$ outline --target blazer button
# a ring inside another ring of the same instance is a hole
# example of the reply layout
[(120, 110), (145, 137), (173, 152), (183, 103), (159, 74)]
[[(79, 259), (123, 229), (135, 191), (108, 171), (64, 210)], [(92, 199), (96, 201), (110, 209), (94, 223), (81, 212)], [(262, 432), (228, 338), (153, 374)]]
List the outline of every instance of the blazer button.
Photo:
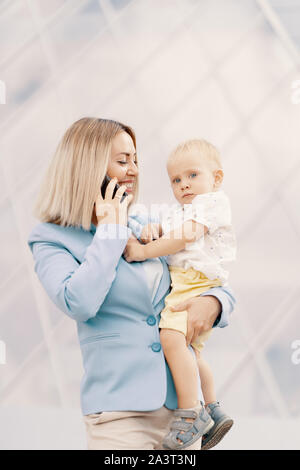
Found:
[(159, 343), (153, 343), (151, 347), (152, 347), (153, 352), (160, 352), (161, 350), (161, 344)]
[(151, 316), (148, 316), (147, 320), (147, 324), (151, 326), (155, 325), (156, 323), (156, 319), (153, 315), (149, 315)]

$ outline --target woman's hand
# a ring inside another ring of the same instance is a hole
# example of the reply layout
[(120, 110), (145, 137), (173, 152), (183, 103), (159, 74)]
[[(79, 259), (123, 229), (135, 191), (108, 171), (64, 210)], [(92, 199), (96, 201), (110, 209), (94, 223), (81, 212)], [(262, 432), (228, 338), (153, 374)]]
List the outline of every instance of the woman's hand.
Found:
[(186, 341), (187, 345), (194, 342), (199, 335), (210, 330), (213, 326), (216, 319), (221, 312), (221, 305), (219, 301), (215, 296), (200, 296), (191, 298), (171, 308), (173, 312), (186, 310), (188, 314), (187, 325), (187, 330)]
[(140, 238), (142, 242), (146, 244), (149, 243), (154, 240), (158, 239), (162, 234), (162, 228), (160, 224), (158, 223), (149, 223), (143, 227)]
[(145, 246), (144, 246), (134, 237), (130, 237), (128, 241), (125, 249), (123, 253), (124, 256), (127, 262), (138, 261), (143, 261), (146, 259), (145, 252)]
[(133, 194), (126, 196), (122, 202), (120, 202), (123, 194), (126, 189), (125, 185), (120, 186), (117, 191), (114, 197), (112, 197), (115, 187), (117, 183), (117, 178), (113, 178), (107, 186), (105, 193), (105, 198), (103, 198), (100, 191), (95, 203), (96, 209), (96, 215), (98, 224), (119, 224), (127, 226), (127, 220), (128, 216), (127, 212), (128, 206), (132, 199)]

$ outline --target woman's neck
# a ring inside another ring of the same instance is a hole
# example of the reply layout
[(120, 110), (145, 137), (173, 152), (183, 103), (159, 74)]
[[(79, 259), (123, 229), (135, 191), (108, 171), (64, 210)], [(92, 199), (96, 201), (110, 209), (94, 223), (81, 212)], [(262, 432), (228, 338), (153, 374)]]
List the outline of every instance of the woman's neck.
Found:
[(98, 225), (98, 221), (95, 213), (94, 211), (93, 214), (92, 218), (91, 223), (96, 226)]

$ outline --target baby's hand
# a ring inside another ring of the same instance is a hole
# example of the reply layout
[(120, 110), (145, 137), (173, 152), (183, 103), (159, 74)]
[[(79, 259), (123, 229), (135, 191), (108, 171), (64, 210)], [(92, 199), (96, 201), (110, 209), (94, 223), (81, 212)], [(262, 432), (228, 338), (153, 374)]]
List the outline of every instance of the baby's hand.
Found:
[(143, 261), (146, 259), (145, 252), (145, 247), (135, 238), (130, 238), (127, 243), (125, 250), (124, 250), (123, 254), (127, 262), (138, 261)]
[(143, 243), (145, 244), (149, 243), (154, 240), (159, 238), (162, 234), (162, 229), (160, 224), (158, 223), (149, 223), (143, 227), (140, 238)]

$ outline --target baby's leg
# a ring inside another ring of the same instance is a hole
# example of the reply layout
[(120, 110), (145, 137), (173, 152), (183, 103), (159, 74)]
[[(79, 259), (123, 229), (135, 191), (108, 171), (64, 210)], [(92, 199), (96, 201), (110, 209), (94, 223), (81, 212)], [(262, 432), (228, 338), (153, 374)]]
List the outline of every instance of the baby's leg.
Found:
[(214, 385), (214, 381), (211, 369), (207, 362), (204, 359), (199, 351), (195, 350), (199, 372), (200, 377), (201, 381), (201, 387), (204, 400), (206, 405), (207, 405), (216, 401), (215, 389)]
[(164, 353), (172, 374), (177, 395), (178, 401), (178, 408), (192, 408), (197, 406), (198, 401), (198, 378), (197, 364), (193, 355), (186, 345), (186, 339), (183, 333), (175, 330), (167, 329), (161, 329), (160, 333), (160, 337)]

